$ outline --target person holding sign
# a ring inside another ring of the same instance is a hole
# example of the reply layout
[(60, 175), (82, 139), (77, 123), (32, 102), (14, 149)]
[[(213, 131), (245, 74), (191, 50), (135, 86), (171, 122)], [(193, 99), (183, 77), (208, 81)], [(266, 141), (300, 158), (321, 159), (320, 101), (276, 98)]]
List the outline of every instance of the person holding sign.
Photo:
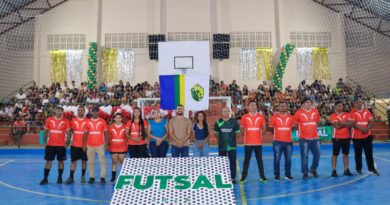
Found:
[(265, 119), (263, 115), (257, 111), (257, 104), (254, 100), (249, 102), (249, 113), (245, 114), (242, 118), (240, 122), (241, 127), (241, 131), (243, 134), (244, 138), (245, 152), (245, 156), (242, 174), (241, 182), (244, 183), (247, 181), (246, 177), (247, 177), (249, 166), (250, 160), (252, 155), (252, 151), (254, 151), (257, 162), (259, 173), (260, 178), (260, 182), (267, 182), (267, 178), (265, 177), (262, 156), (262, 135), (266, 128), (266, 123)]
[(275, 180), (280, 180), (280, 159), (282, 154), (284, 154), (285, 162), (285, 179), (289, 180), (293, 180), (291, 173), (291, 158), (293, 149), (292, 136), (292, 128), (296, 124), (293, 116), (287, 113), (287, 105), (285, 102), (281, 102), (278, 107), (279, 113), (272, 116), (270, 120), (270, 127), (274, 129), (273, 145), (274, 159), (274, 170)]
[(236, 142), (237, 136), (240, 131), (239, 125), (236, 120), (230, 117), (230, 109), (227, 107), (222, 107), (222, 118), (218, 119), (215, 123), (214, 128), (214, 133), (218, 142), (218, 146), (219, 156), (226, 156), (229, 158), (229, 162), (231, 175), (232, 184), (236, 184), (236, 160), (237, 156), (236, 147)]
[(372, 144), (373, 138), (371, 134), (370, 130), (373, 126), (374, 122), (373, 117), (370, 111), (363, 107), (363, 103), (361, 99), (356, 98), (354, 105), (354, 109), (350, 112), (350, 116), (353, 121), (353, 125), (352, 136), (355, 153), (355, 157), (356, 169), (358, 175), (362, 175), (362, 151), (364, 151), (369, 172), (375, 175), (379, 176), (380, 174), (376, 169), (374, 165), (373, 154), (373, 148)]
[(353, 176), (349, 169), (349, 156), (348, 158), (349, 153), (350, 141), (351, 141), (349, 129), (352, 127), (352, 123), (349, 114), (343, 111), (343, 104), (340, 100), (335, 103), (335, 112), (330, 116), (330, 120), (334, 128), (333, 131), (332, 144), (333, 144), (332, 167), (332, 172), (331, 177), (337, 177), (338, 175), (336, 169), (337, 157), (339, 154), (341, 149), (343, 154), (344, 176)]
[(299, 138), (301, 157), (301, 171), (303, 175), (303, 179), (309, 179), (308, 172), (309, 174), (308, 160), (309, 149), (313, 155), (313, 160), (312, 164), (310, 168), (310, 173), (314, 176), (312, 177), (318, 178), (319, 176), (317, 172), (317, 169), (319, 165), (320, 155), (320, 143), (318, 134), (317, 129), (317, 124), (320, 120), (320, 115), (317, 109), (313, 107), (311, 98), (304, 98), (302, 102), (302, 108), (297, 111), (294, 115), (294, 117), (299, 127)]

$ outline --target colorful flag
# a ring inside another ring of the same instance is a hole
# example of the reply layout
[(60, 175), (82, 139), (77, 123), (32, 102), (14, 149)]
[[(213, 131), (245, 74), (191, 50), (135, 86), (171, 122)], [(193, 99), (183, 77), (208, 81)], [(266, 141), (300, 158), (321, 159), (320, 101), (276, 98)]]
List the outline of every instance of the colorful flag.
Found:
[(161, 105), (160, 105), (162, 109), (176, 109), (177, 105), (181, 104), (189, 110), (195, 111), (202, 110), (208, 110), (209, 82), (209, 76), (183, 75), (162, 75), (159, 77), (160, 83)]

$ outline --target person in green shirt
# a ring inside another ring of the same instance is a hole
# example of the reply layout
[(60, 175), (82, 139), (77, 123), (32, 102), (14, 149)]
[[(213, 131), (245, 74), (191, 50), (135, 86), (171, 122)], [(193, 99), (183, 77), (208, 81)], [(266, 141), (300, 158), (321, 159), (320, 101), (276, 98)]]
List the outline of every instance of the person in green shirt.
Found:
[(230, 108), (224, 107), (222, 110), (222, 118), (218, 119), (215, 123), (214, 129), (214, 133), (218, 142), (218, 146), (219, 156), (227, 156), (229, 159), (230, 168), (232, 183), (236, 185), (236, 160), (237, 156), (236, 149), (236, 140), (237, 136), (240, 131), (239, 125), (237, 121), (230, 117)]

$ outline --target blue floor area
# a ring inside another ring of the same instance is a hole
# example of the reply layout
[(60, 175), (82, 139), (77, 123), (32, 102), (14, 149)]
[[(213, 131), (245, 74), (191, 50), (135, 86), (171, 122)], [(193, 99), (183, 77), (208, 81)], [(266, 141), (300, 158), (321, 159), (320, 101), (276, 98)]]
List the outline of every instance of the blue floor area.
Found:
[[(325, 204), (349, 205), (356, 204), (390, 204), (387, 193), (390, 183), (390, 143), (379, 143), (374, 145), (375, 161), (381, 176), (368, 175), (364, 160), (363, 175), (348, 177), (341, 176), (337, 178), (330, 177), (331, 169), (331, 145), (322, 145), (320, 165), (318, 171), (320, 178), (316, 179), (302, 180), (300, 170), (299, 146), (294, 146), (292, 166), (293, 181), (282, 180), (277, 182), (273, 178), (273, 155), (271, 146), (265, 146), (263, 150), (263, 158), (265, 166), (265, 173), (270, 182), (264, 183), (259, 182), (256, 161), (253, 155), (251, 162), (247, 184), (242, 185), (238, 184), (234, 186), (234, 191), (238, 204), (314, 204), (318, 205)], [(108, 183), (104, 185), (97, 184), (89, 185), (80, 183), (81, 168), (79, 163), (75, 176), (76, 183), (72, 185), (59, 185), (55, 184), (57, 173), (57, 165), (55, 161), (49, 177), (49, 184), (43, 187), (38, 184), (42, 178), (44, 162), (43, 157), (44, 149), (0, 149), (0, 194), (1, 204), (27, 204), (31, 205), (40, 204), (54, 205), (59, 204), (109, 204), (113, 191), (113, 184)], [(243, 147), (238, 147), (238, 163), (241, 171), (243, 160)], [(355, 166), (352, 147), (351, 145), (350, 164), (351, 171), (355, 173)], [(64, 181), (69, 175), (69, 169), (70, 159), (65, 164)], [(339, 157), (338, 166), (338, 174), (342, 175), (342, 164), (341, 157)], [(284, 172), (284, 160), (281, 160), (281, 176)], [(212, 147), (210, 152), (217, 152), (216, 148)], [(111, 163), (108, 155), (107, 164)], [(110, 170), (109, 164), (106, 170)], [(110, 177), (110, 171), (107, 176)]]

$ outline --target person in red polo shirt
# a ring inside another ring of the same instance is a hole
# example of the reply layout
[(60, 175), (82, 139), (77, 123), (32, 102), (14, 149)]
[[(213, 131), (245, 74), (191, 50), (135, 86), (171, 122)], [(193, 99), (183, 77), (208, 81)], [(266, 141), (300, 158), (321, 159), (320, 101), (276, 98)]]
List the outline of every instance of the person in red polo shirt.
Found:
[(266, 128), (266, 122), (264, 116), (257, 111), (257, 105), (256, 101), (250, 101), (249, 106), (249, 113), (245, 114), (241, 119), (240, 123), (241, 127), (241, 132), (244, 137), (245, 153), (245, 157), (243, 167), (241, 182), (244, 183), (246, 182), (252, 151), (254, 151), (258, 166), (259, 174), (261, 182), (267, 182), (267, 178), (265, 177), (262, 156), (262, 136), (263, 132)]
[(335, 112), (330, 116), (330, 120), (333, 127), (334, 127), (333, 132), (332, 142), (333, 146), (332, 165), (332, 172), (331, 177), (337, 177), (338, 175), (336, 170), (337, 158), (339, 154), (341, 149), (343, 154), (344, 176), (353, 176), (349, 169), (349, 159), (348, 155), (349, 155), (350, 142), (351, 140), (349, 131), (352, 124), (349, 114), (343, 111), (343, 104), (340, 100), (335, 103)]
[(110, 151), (112, 162), (112, 176), (110, 181), (113, 182), (116, 180), (116, 173), (118, 161), (122, 166), (127, 152), (128, 147), (127, 147), (126, 126), (126, 125), (122, 123), (122, 118), (121, 113), (116, 113), (114, 119), (115, 123), (110, 125), (109, 127), (110, 145), (109, 149)]
[(46, 120), (44, 128), (44, 134), (45, 156), (44, 158), (46, 161), (44, 169), (44, 177), (39, 184), (44, 185), (48, 183), (48, 177), (52, 164), (52, 162), (57, 155), (58, 167), (58, 173), (57, 184), (62, 184), (62, 176), (64, 168), (64, 160), (66, 160), (66, 146), (68, 145), (70, 137), (70, 124), (68, 120), (63, 117), (63, 108), (58, 106), (55, 110), (55, 116), (50, 117)]
[(274, 170), (275, 180), (280, 180), (280, 159), (282, 154), (284, 154), (285, 160), (285, 179), (292, 180), (293, 178), (291, 174), (291, 158), (293, 149), (292, 136), (292, 127), (295, 126), (295, 121), (293, 116), (287, 113), (287, 104), (284, 102), (280, 102), (278, 109), (279, 113), (272, 116), (270, 120), (270, 125), (274, 130), (273, 144), (274, 160)]
[(71, 121), (71, 128), (73, 132), (71, 151), (71, 158), (70, 175), (68, 179), (66, 180), (65, 184), (70, 184), (74, 183), (74, 173), (76, 169), (78, 159), (82, 161), (82, 172), (81, 183), (85, 183), (85, 176), (87, 159), (87, 155), (85, 151), (83, 149), (83, 135), (87, 128), (88, 120), (85, 116), (85, 109), (83, 106), (79, 106), (77, 110), (77, 117), (74, 117)]
[(126, 134), (129, 138), (128, 143), (128, 151), (131, 159), (132, 158), (146, 158), (150, 157), (148, 148), (147, 147), (147, 139), (148, 135), (147, 131), (148, 126), (148, 122), (147, 120), (143, 120), (141, 110), (140, 108), (136, 107), (133, 111), (133, 115), (131, 120), (127, 123), (126, 128)]
[(309, 149), (313, 155), (313, 160), (312, 164), (310, 168), (310, 173), (314, 176), (312, 177), (318, 178), (317, 168), (318, 168), (320, 157), (320, 144), (317, 129), (317, 124), (320, 120), (320, 116), (318, 110), (312, 106), (312, 101), (308, 98), (304, 98), (302, 102), (302, 108), (297, 111), (294, 115), (295, 120), (298, 124), (300, 148), (301, 156), (301, 171), (303, 175), (303, 179), (307, 179), (310, 177), (308, 176), (309, 170), (308, 165), (308, 161)]
[(373, 157), (373, 148), (372, 144), (373, 138), (371, 134), (370, 130), (373, 126), (374, 122), (373, 117), (370, 111), (363, 107), (363, 103), (361, 99), (356, 98), (354, 105), (354, 110), (350, 112), (350, 116), (353, 121), (352, 138), (355, 152), (355, 156), (356, 170), (358, 175), (362, 175), (362, 151), (364, 151), (369, 172), (375, 175), (380, 176), (379, 172), (375, 169)]
[(108, 136), (108, 130), (107, 126), (106, 121), (99, 117), (99, 107), (93, 107), (91, 111), (92, 117), (88, 122), (83, 138), (83, 145), (87, 146), (83, 148), (87, 150), (87, 156), (89, 163), (89, 175), (90, 179), (89, 179), (88, 183), (91, 184), (95, 183), (95, 168), (94, 166), (96, 153), (99, 157), (100, 169), (100, 183), (103, 184), (105, 183), (106, 171), (106, 166), (105, 149), (109, 143)]

